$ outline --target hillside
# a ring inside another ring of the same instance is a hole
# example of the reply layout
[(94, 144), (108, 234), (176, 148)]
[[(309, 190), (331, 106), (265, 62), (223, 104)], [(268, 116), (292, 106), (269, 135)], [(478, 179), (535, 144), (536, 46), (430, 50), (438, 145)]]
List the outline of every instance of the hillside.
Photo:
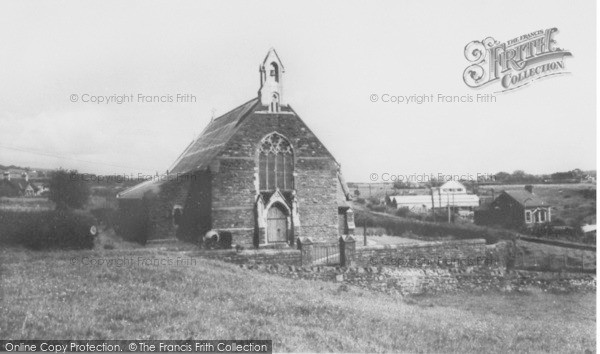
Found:
[[(242, 269), (230, 264), (196, 258), (191, 261), (186, 253), (145, 249), (75, 252), (34, 252), (12, 249), (0, 251), (2, 301), (0, 305), (0, 337), (5, 338), (37, 339), (46, 338), (94, 339), (217, 339), (222, 338), (251, 339), (274, 339), (274, 351), (391, 352), (511, 352), (533, 351), (580, 352), (595, 348), (595, 294), (549, 294), (534, 288), (524, 293), (462, 294), (403, 298), (320, 281), (294, 280)], [(162, 259), (186, 260), (186, 266), (139, 266), (139, 259), (151, 262)], [(127, 260), (134, 263), (117, 265), (82, 265), (82, 261)]]

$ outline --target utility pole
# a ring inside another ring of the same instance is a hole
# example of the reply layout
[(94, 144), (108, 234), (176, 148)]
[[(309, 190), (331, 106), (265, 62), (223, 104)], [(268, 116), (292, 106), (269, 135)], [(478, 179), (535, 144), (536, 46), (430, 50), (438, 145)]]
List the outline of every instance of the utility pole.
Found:
[(447, 205), (448, 219), (448, 223), (451, 223), (451, 212), (449, 200), (449, 193), (447, 196)]
[(453, 192), (452, 197), (452, 211), (456, 210), (453, 208), (457, 207), (455, 205), (455, 195)]
[(434, 197), (433, 186), (431, 186), (431, 192), (432, 210), (433, 222), (436, 222), (435, 206)]

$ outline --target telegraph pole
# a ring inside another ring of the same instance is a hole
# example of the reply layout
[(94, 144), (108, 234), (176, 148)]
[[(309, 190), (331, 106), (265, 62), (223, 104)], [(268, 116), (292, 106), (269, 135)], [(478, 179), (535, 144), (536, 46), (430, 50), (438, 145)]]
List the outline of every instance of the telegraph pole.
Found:
[(448, 219), (448, 223), (451, 223), (451, 212), (449, 200), (449, 195), (447, 195), (447, 205)]
[(434, 197), (433, 186), (431, 186), (431, 194), (432, 208), (433, 222), (436, 222), (435, 206)]

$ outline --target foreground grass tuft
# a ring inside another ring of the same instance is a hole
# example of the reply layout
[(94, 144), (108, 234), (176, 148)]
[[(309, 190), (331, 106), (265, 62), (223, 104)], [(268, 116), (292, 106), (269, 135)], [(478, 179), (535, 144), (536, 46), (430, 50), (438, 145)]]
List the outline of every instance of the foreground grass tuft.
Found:
[[(275, 351), (414, 352), (500, 352), (533, 351), (572, 352), (595, 348), (595, 294), (551, 294), (535, 291), (525, 294), (506, 295), (495, 293), (488, 294), (425, 296), (405, 298), (370, 292), (349, 286), (317, 281), (294, 280), (257, 272), (246, 271), (230, 264), (197, 258), (194, 263), (181, 266), (139, 266), (134, 262), (139, 259), (185, 259), (187, 255), (181, 252), (145, 249), (141, 250), (55, 251), (35, 252), (18, 249), (0, 250), (0, 337), (6, 339), (273, 339)], [(81, 265), (84, 257), (88, 259), (133, 259), (132, 265)]]

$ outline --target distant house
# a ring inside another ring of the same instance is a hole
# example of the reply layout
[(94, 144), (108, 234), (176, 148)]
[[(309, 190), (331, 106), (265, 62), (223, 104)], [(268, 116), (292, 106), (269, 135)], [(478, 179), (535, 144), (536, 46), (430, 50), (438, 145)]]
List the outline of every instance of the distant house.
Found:
[(20, 169), (11, 169), (13, 170), (8, 170), (2, 171), (2, 175), (4, 180), (9, 180), (7, 181), (16, 180), (23, 180), (28, 181), (29, 179), (29, 175), (27, 171)]
[(457, 181), (452, 180), (445, 183), (441, 186), (439, 187), (439, 191), (443, 194), (467, 194), (467, 190), (463, 184)]
[(27, 183), (23, 189), (23, 195), (26, 197), (34, 197), (37, 195), (37, 191), (38, 191), (37, 187), (31, 183)]
[(581, 182), (584, 183), (590, 183), (595, 184), (596, 182), (596, 177), (588, 174), (589, 175), (586, 175), (581, 178)]
[(42, 183), (33, 183), (33, 187), (35, 190), (35, 195), (38, 196), (42, 196), (45, 192), (49, 191), (49, 188), (47, 187)]
[(472, 194), (468, 194), (465, 186), (459, 182), (455, 181), (449, 181), (440, 187), (433, 190), (433, 194), (419, 195), (403, 195), (390, 197), (394, 202), (398, 209), (403, 208), (407, 208), (411, 211), (417, 213), (427, 212), (432, 208), (452, 208), (459, 211), (469, 211), (479, 206), (479, 196)]
[(35, 195), (35, 191), (32, 185), (31, 184), (27, 184), (23, 191), (23, 195), (26, 197), (32, 197)]
[(551, 222), (551, 206), (541, 198), (533, 193), (533, 188), (528, 189), (512, 190), (504, 191), (492, 202), (488, 211), (489, 214), (485, 223), (502, 225), (515, 228), (524, 227), (531, 228), (537, 225), (543, 224)]

